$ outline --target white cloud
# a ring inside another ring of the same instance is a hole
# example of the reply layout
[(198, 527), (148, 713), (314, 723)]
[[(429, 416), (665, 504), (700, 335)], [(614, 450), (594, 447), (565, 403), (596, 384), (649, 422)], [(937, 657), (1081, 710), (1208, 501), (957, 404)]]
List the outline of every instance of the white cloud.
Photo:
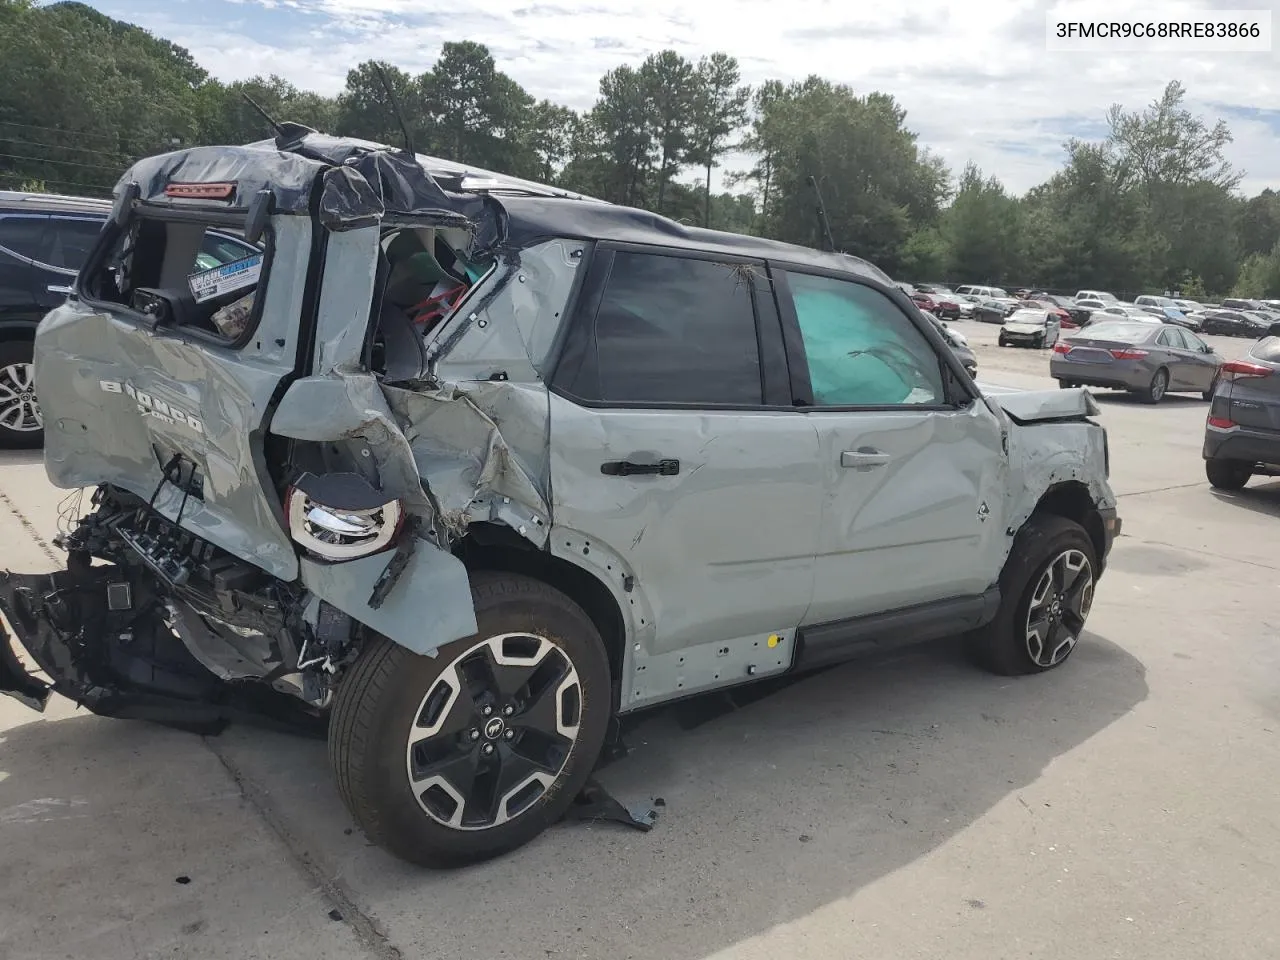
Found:
[[(868, 7), (829, 0), (745, 0), (697, 5), (681, 0), (512, 0), (483, 7), (429, 5), (417, 0), (209, 0), (199, 3), (139, 4), (98, 0), (104, 12), (138, 23), (186, 47), (212, 74), (228, 81), (272, 71), (303, 87), (336, 94), (348, 69), (366, 58), (386, 59), (414, 73), (429, 69), (444, 40), (472, 39), (489, 45), (501, 67), (533, 94), (585, 110), (595, 101), (600, 75), (621, 63), (638, 64), (647, 54), (670, 46), (692, 59), (720, 49), (739, 58), (745, 81), (798, 80), (813, 72), (861, 91), (882, 90), (893, 94), (908, 112), (907, 124), (958, 171), (970, 159), (1020, 192), (1044, 180), (1062, 163), (1061, 143), (1070, 135), (1095, 135), (1111, 102), (1135, 109), (1157, 97), (1168, 79), (1182, 79), (1193, 108), (1216, 120), (1213, 104), (1280, 110), (1280, 76), (1273, 55), (1214, 52), (1126, 53), (1095, 51), (1051, 52), (1046, 49), (1046, 14), (1065, 7), (1035, 0), (959, 4), (935, 0), (908, 0)], [(1248, 172), (1247, 190), (1280, 185), (1280, 159), (1275, 132), (1265, 122), (1228, 118), (1236, 137), (1228, 158)], [(1151, 4), (1115, 0), (1103, 6), (1108, 20), (1152, 20)], [(1159, 16), (1185, 18), (1232, 3), (1161, 0)]]

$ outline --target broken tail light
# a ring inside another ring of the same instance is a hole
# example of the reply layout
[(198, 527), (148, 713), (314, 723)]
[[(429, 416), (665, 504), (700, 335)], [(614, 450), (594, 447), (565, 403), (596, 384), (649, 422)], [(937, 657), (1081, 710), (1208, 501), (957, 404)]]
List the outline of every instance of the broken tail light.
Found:
[(318, 501), (302, 490), (292, 486), (287, 493), (286, 505), (290, 534), (293, 540), (310, 553), (329, 561), (346, 561), (372, 555), (390, 548), (396, 541), (404, 519), (404, 510), (399, 500), (392, 500), (372, 508), (355, 509), (332, 507)]
[(1138, 349), (1116, 349), (1108, 351), (1114, 359), (1121, 360), (1135, 360), (1144, 358), (1149, 355), (1149, 351)]
[(1239, 360), (1225, 362), (1219, 369), (1220, 376), (1228, 380), (1236, 380), (1259, 377), (1265, 377), (1272, 374), (1273, 369), (1265, 365)]

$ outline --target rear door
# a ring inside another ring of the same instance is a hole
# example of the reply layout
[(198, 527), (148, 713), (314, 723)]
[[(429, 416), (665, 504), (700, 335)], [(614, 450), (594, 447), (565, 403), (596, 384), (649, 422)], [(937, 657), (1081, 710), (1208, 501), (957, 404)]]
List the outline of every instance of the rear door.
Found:
[(1187, 351), (1177, 329), (1167, 326), (1159, 331), (1155, 341), (1161, 355), (1160, 360), (1169, 371), (1170, 378), (1169, 389), (1175, 391), (1188, 389), (1195, 386), (1195, 371), (1187, 356)]
[(71, 292), (77, 275), (87, 260), (103, 228), (105, 217), (55, 214), (50, 216), (42, 236), (37, 270), (32, 273), (33, 294), (44, 312), (62, 303)]
[[(653, 618), (637, 613), (635, 661), (648, 672), (632, 679), (644, 698), (689, 690), (696, 685), (684, 669), (704, 663), (703, 681), (727, 680), (745, 668), (737, 651), (797, 627), (811, 599), (821, 485), (816, 432), (806, 417), (791, 409), (781, 331), (769, 278), (760, 261), (627, 245), (600, 244), (592, 257), (563, 351), (550, 385), (550, 475), (557, 548), (580, 550), (619, 582), (624, 578), (636, 611), (647, 605)], [(781, 649), (760, 672), (790, 663)]]
[(1000, 517), (1007, 469), (1001, 424), (985, 405), (971, 400), (960, 407), (950, 400), (941, 355), (921, 328), (897, 303), (870, 284), (788, 268), (778, 273), (784, 324), (795, 332), (788, 336), (789, 363), (798, 398), (818, 435), (818, 463), (824, 490), (813, 599), (805, 625), (829, 623), (936, 601), (979, 596), (990, 586), (1000, 565), (1005, 536)]
[(1202, 340), (1190, 331), (1180, 328), (1174, 328), (1183, 343), (1188, 370), (1189, 388), (1202, 391), (1210, 389), (1216, 377), (1221, 358)]
[(39, 318), (40, 310), (35, 295), (34, 273), (38, 270), (37, 259), (49, 217), (42, 214), (7, 214), (0, 214), (0, 328), (12, 324), (30, 325)]
[[(276, 215), (267, 221), (263, 251), (239, 261), (225, 277), (197, 269), (208, 230), (244, 231), (247, 209), (199, 203), (138, 204), (124, 228), (112, 223), (77, 282), (78, 296), (42, 322), (36, 341), (36, 381), (46, 424), (46, 466), (52, 480), (63, 488), (110, 482), (153, 502), (158, 510), (199, 535), (289, 581), (297, 575), (297, 560), (266, 465), (263, 449), (266, 418), (283, 380), (294, 372), (304, 348), (301, 316), (308, 296), (312, 238), (309, 216)], [(70, 241), (63, 240), (63, 262), (69, 262)]]

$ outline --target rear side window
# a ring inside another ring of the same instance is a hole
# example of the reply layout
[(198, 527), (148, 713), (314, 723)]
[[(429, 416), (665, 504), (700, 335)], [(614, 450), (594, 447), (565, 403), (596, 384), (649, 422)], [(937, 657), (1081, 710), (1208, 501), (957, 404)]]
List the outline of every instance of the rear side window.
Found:
[(1083, 333), (1083, 338), (1109, 340), (1130, 343), (1145, 342), (1150, 335), (1150, 329), (1136, 324), (1103, 322), (1090, 325)]
[(0, 246), (11, 252), (32, 260), (38, 260), (44, 232), (48, 218), (43, 216), (35, 217), (0, 217)]
[(848, 281), (799, 273), (786, 274), (802, 338), (815, 406), (941, 405), (946, 400), (939, 358), (924, 335), (892, 301), (872, 288)]
[(576, 398), (606, 403), (756, 406), (763, 402), (760, 355), (753, 304), (753, 280), (759, 269), (751, 265), (618, 250), (614, 258), (596, 315), (586, 331), (577, 368), (562, 385)]
[(1250, 352), (1251, 356), (1262, 361), (1273, 363), (1280, 363), (1280, 337), (1267, 337), (1255, 345)]
[(57, 268), (78, 273), (86, 261), (102, 229), (103, 221), (99, 219), (77, 219), (52, 217), (47, 227), (38, 259), (44, 263)]
[(270, 231), (265, 249), (219, 232), (212, 224), (137, 217), (118, 235), (104, 258), (96, 260), (91, 273), (84, 278), (84, 291), (91, 300), (124, 306), (141, 315), (149, 323), (160, 327), (183, 328), (204, 338), (222, 342), (237, 342), (248, 336), (257, 323), (259, 304), (269, 261)]

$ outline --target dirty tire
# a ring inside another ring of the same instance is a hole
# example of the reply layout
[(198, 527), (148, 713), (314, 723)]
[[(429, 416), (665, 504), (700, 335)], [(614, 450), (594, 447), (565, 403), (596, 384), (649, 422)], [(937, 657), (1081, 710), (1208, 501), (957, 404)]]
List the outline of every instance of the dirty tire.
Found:
[[(604, 741), (612, 705), (609, 663), (603, 643), (591, 619), (568, 597), (540, 581), (519, 575), (483, 572), (472, 575), (471, 590), (479, 629), (477, 635), (443, 646), (434, 658), (417, 655), (381, 636), (368, 642), (338, 689), (330, 718), (329, 753), (340, 793), (349, 812), (371, 841), (404, 860), (423, 866), (445, 868), (479, 862), (510, 851), (526, 843), (563, 817), (596, 765)], [(454, 828), (432, 817), (423, 808), (410, 785), (406, 761), (409, 733), (423, 707), (423, 700), (459, 656), (486, 639), (506, 634), (526, 634), (551, 641), (576, 672), (580, 683), (577, 736), (554, 782), (524, 809), (498, 825), (476, 829)]]
[[(24, 383), (30, 375), (33, 355), (33, 343), (29, 340), (0, 341), (0, 371), (21, 371), (20, 376)], [(17, 429), (0, 422), (0, 448), (40, 448), (43, 444), (43, 429)], [(17, 385), (6, 376), (0, 377), (0, 411), (6, 418), (10, 415), (22, 415), (23, 410), (14, 410), (9, 405), (19, 403), (15, 390)]]
[(1036, 589), (1049, 566), (1064, 553), (1077, 551), (1083, 554), (1089, 565), (1089, 572), (1095, 584), (1098, 573), (1098, 562), (1093, 542), (1082, 526), (1066, 518), (1046, 514), (1033, 516), (1019, 530), (1000, 577), (1001, 603), (995, 619), (985, 627), (972, 632), (967, 638), (970, 654), (980, 666), (998, 675), (1013, 676), (1043, 672), (1061, 665), (1069, 656), (1075, 644), (1053, 664), (1044, 666), (1034, 660), (1028, 648), (1026, 624)]
[(1220, 459), (1209, 459), (1205, 461), (1207, 479), (1214, 488), (1223, 490), (1234, 491), (1242, 489), (1252, 477), (1253, 471), (1253, 465), (1243, 461)]
[(1145, 404), (1158, 404), (1166, 394), (1169, 383), (1169, 373), (1165, 368), (1159, 368), (1154, 375), (1151, 382), (1145, 389), (1137, 391), (1140, 398)]

